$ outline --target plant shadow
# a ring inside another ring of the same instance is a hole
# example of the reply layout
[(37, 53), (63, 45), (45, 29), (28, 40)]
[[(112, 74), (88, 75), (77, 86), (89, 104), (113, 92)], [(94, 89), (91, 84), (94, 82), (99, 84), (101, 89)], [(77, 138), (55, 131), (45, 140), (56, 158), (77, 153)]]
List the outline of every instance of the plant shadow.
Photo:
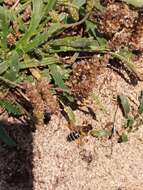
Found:
[(33, 167), (32, 165), (33, 157), (33, 150), (32, 141), (33, 143), (32, 134), (32, 130), (28, 124), (15, 124), (9, 123), (5, 121), (0, 121), (0, 126), (3, 126), (4, 129), (10, 138), (11, 138), (15, 141), (16, 145), (17, 146), (13, 147), (7, 145), (3, 142), (0, 139), (0, 190), (33, 190), (33, 175), (32, 171)]
[(117, 60), (115, 59), (111, 60), (110, 61), (110, 65), (109, 63), (108, 68), (112, 69), (112, 70), (122, 77), (128, 84), (135, 86), (138, 84), (138, 78), (135, 74), (128, 70), (126, 66), (125, 66)]

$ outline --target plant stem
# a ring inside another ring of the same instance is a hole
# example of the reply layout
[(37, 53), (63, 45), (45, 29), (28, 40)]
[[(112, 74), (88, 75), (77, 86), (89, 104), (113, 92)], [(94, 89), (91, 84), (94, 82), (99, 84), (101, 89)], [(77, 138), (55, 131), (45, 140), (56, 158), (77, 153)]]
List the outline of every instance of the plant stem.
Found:
[(0, 75), (0, 80), (7, 84), (13, 88), (16, 88), (17, 87), (22, 89), (22, 87), (14, 82), (11, 81), (1, 76)]

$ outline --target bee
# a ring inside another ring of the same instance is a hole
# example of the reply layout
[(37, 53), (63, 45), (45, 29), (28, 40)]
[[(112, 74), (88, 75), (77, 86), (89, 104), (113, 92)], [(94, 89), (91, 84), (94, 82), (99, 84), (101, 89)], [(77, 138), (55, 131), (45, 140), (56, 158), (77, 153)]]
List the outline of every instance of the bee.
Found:
[(69, 142), (74, 141), (80, 138), (80, 137), (88, 135), (89, 131), (91, 131), (93, 128), (91, 124), (87, 124), (89, 125), (77, 126), (78, 129), (71, 132), (67, 137), (67, 141)]

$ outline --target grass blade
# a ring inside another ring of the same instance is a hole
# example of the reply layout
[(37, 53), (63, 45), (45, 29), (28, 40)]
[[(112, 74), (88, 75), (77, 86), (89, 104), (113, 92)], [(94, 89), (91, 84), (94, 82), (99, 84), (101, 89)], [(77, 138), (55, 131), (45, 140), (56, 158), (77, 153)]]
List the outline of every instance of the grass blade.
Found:
[(17, 49), (24, 49), (21, 47), (25, 45), (26, 44), (27, 44), (31, 37), (37, 33), (37, 30), (36, 32), (38, 25), (39, 27), (39, 24), (43, 15), (43, 10), (42, 12), (43, 6), (43, 1), (41, 0), (32, 0), (33, 6), (32, 16), (29, 28), (28, 30), (24, 35), (18, 42), (16, 46)]
[(15, 116), (19, 116), (23, 113), (22, 112), (19, 106), (10, 102), (11, 101), (5, 100), (0, 99), (0, 107), (4, 109), (10, 114)]
[(120, 60), (127, 66), (128, 70), (132, 72), (137, 73), (136, 71), (136, 67), (134, 63), (132, 62), (132, 58), (133, 54), (126, 49), (122, 49), (118, 52), (110, 52), (111, 55), (116, 58)]
[(7, 61), (2, 61), (4, 62), (0, 62), (0, 75), (4, 73), (8, 68), (9, 67)]
[(63, 89), (67, 89), (66, 84), (65, 86), (64, 81), (62, 75), (61, 75), (59, 71), (58, 73), (57, 65), (55, 64), (51, 64), (53, 65), (49, 65), (49, 69), (52, 76), (56, 85), (61, 88)]
[(85, 38), (85, 37), (83, 38), (79, 36), (74, 37), (76, 36), (72, 37), (67, 37), (60, 39), (59, 39), (49, 42), (49, 45), (57, 47), (55, 46), (63, 46), (75, 48), (89, 48), (91, 46), (98, 46), (98, 45), (97, 41), (92, 39), (93, 38)]
[(119, 103), (123, 112), (124, 116), (127, 118), (130, 111), (130, 107), (127, 97), (123, 95), (119, 95), (118, 98)]
[(47, 5), (45, 7), (45, 13), (47, 13), (51, 10), (54, 9), (55, 6), (57, 2), (57, 0), (48, 0), (47, 3)]
[(139, 100), (140, 104), (138, 110), (139, 114), (142, 114), (143, 112), (143, 91), (141, 91), (141, 93), (139, 97)]
[(59, 59), (53, 56), (48, 56), (50, 57), (46, 57), (39, 61), (36, 59), (30, 59), (30, 58), (23, 61), (25, 62), (20, 62), (22, 63), (18, 66), (20, 67), (19, 69), (21, 70), (30, 68), (43, 67), (47, 67), (45, 66), (50, 65), (61, 62), (59, 60)]
[(111, 136), (112, 132), (109, 130), (102, 129), (100, 130), (95, 130), (91, 131), (91, 133), (90, 134), (94, 137), (99, 138), (103, 137), (107, 137)]
[(63, 29), (62, 25), (58, 23), (54, 24), (52, 24), (47, 32), (44, 32), (38, 35), (31, 41), (30, 42), (29, 44), (26, 44), (22, 47), (21, 48), (25, 53), (31, 51), (39, 46), (45, 42), (50, 38), (53, 36), (54, 38), (54, 35), (58, 32)]

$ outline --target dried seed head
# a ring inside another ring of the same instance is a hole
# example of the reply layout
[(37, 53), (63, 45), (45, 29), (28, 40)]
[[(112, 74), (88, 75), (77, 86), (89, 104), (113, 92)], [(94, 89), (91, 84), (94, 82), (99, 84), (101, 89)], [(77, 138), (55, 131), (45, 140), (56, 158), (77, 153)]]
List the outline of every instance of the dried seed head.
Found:
[(116, 1), (116, 3), (108, 5), (106, 11), (101, 17), (100, 21), (99, 22), (99, 32), (100, 32), (106, 35), (107, 37), (112, 38), (113, 35), (118, 32), (125, 28), (132, 28), (135, 20), (136, 19), (138, 15), (137, 12), (130, 9), (129, 9), (128, 5), (121, 3), (117, 3)]
[(31, 9), (31, 5), (28, 5), (24, 11), (23, 16), (22, 17), (25, 22), (29, 20), (30, 19), (32, 10)]
[(69, 11), (72, 18), (76, 21), (80, 20), (79, 19), (79, 15), (78, 10), (74, 7), (69, 7)]
[(128, 46), (132, 32), (130, 29), (126, 29), (126, 28), (124, 29), (119, 32), (115, 33), (115, 34), (111, 40), (109, 42), (109, 44), (108, 42), (110, 48), (113, 49), (117, 50), (123, 47)]
[(11, 6), (15, 4), (17, 0), (4, 0), (4, 3), (9, 6)]
[(37, 120), (37, 126), (39, 126), (43, 125), (44, 121), (44, 113), (45, 107), (44, 102), (41, 97), (41, 96), (38, 91), (35, 85), (29, 84), (31, 83), (26, 83), (25, 88), (26, 92), (26, 96), (29, 98), (33, 108), (33, 113), (35, 117)]
[(86, 10), (87, 12), (91, 12), (94, 7), (95, 1), (93, 0), (86, 0)]
[(143, 15), (141, 15), (140, 17), (139, 15), (137, 22), (135, 24), (134, 30), (131, 37), (131, 41), (130, 44), (129, 44), (132, 50), (137, 50), (141, 52), (143, 52)]
[(17, 39), (15, 35), (13, 33), (9, 33), (7, 37), (7, 42), (10, 47), (14, 46), (16, 43), (16, 39)]
[(13, 22), (12, 23), (13, 33), (17, 41), (18, 38), (19, 40), (20, 35), (18, 23), (15, 21)]
[(74, 95), (77, 99), (82, 99), (88, 96), (89, 94), (92, 90), (95, 84), (97, 75), (99, 74), (99, 64), (100, 64), (98, 59), (96, 56), (96, 58), (89, 60), (83, 60), (74, 64), (73, 69), (73, 73), (70, 79), (69, 84)]
[(17, 22), (12, 22), (12, 27), (13, 31), (7, 35), (7, 42), (10, 47), (14, 46), (16, 44), (16, 40), (19, 39), (20, 35), (20, 34)]
[(60, 17), (57, 11), (53, 10), (52, 9), (49, 13), (49, 14), (51, 17), (53, 22), (60, 22)]
[(56, 99), (56, 97), (54, 97), (50, 90), (50, 86), (48, 81), (43, 79), (43, 80), (38, 81), (37, 86), (37, 88), (39, 92), (41, 95), (42, 99), (43, 99), (48, 110), (46, 110), (50, 113), (54, 113), (55, 114), (59, 112), (59, 105)]
[(115, 2), (115, 0), (101, 0), (101, 4), (105, 6), (108, 6), (106, 5), (111, 4)]

